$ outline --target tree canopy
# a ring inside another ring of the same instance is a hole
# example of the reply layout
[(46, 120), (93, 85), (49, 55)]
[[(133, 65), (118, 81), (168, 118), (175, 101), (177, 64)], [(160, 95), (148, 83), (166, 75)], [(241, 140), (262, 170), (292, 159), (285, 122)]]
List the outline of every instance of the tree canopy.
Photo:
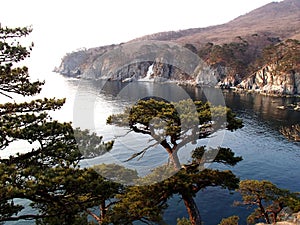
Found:
[[(22, 148), (21, 152), (15, 154), (11, 153), (8, 157), (0, 158), (0, 222), (4, 221), (25, 220), (31, 219), (43, 224), (69, 224), (78, 221), (81, 213), (88, 213), (88, 209), (97, 205), (101, 205), (115, 193), (120, 191), (121, 186), (100, 176), (94, 169), (81, 169), (79, 163), (81, 159), (103, 154), (111, 149), (113, 142), (104, 143), (101, 137), (87, 131), (74, 130), (70, 123), (53, 120), (47, 113), (51, 110), (57, 110), (61, 108), (66, 99), (45, 98), (33, 100), (29, 102), (16, 103), (13, 97), (17, 95), (26, 96), (34, 96), (40, 92), (44, 82), (37, 81), (31, 82), (27, 66), (20, 67), (20, 62), (29, 56), (33, 46), (25, 47), (20, 44), (19, 40), (32, 32), (31, 28), (7, 28), (0, 27), (0, 95), (9, 100), (0, 104), (0, 150), (10, 151), (13, 143), (19, 144)], [(24, 211), (25, 206), (32, 209)]]
[[(177, 154), (182, 147), (189, 143), (194, 143), (198, 139), (206, 138), (215, 132), (220, 129), (227, 129), (232, 131), (242, 127), (242, 123), (229, 108), (220, 106), (213, 106), (208, 102), (185, 100), (170, 103), (159, 99), (150, 98), (145, 100), (140, 100), (133, 106), (124, 110), (124, 113), (111, 115), (107, 120), (107, 124), (113, 124), (118, 126), (129, 127), (131, 131), (152, 136), (156, 141), (156, 145), (160, 145), (166, 150), (175, 169), (175, 170), (179, 170), (181, 167)], [(149, 148), (145, 148), (139, 152), (134, 154), (130, 159), (140, 156), (143, 156)]]
[[(221, 129), (227, 129), (232, 131), (242, 127), (242, 123), (229, 108), (220, 106), (213, 106), (208, 102), (185, 100), (177, 102), (168, 102), (162, 99), (154, 98), (149, 98), (140, 100), (130, 108), (125, 109), (124, 113), (112, 115), (107, 119), (107, 123), (125, 127), (129, 127), (131, 131), (151, 136), (156, 141), (156, 145), (162, 146), (166, 151), (170, 158), (171, 166), (165, 165), (154, 169), (152, 173), (145, 177), (142, 182), (147, 185), (147, 190), (141, 192), (146, 194), (153, 189), (152, 193), (158, 193), (155, 199), (156, 204), (145, 208), (153, 208), (160, 206), (158, 212), (166, 206), (167, 199), (177, 194), (181, 196), (188, 212), (191, 224), (201, 224), (202, 220), (196, 203), (194, 200), (195, 195), (201, 190), (209, 186), (218, 186), (232, 190), (237, 188), (239, 180), (231, 171), (222, 171), (211, 169), (205, 169), (205, 163), (223, 163), (227, 165), (234, 165), (241, 160), (241, 157), (236, 157), (232, 151), (228, 148), (208, 149), (203, 146), (195, 149), (192, 155), (192, 161), (185, 165), (181, 165), (178, 155), (178, 151), (184, 146), (191, 142), (195, 143), (199, 139), (207, 138), (215, 132)], [(128, 205), (128, 198), (133, 199), (140, 199), (141, 194), (136, 195), (138, 186), (132, 191), (126, 192), (125, 196), (121, 196), (121, 200), (117, 205)], [(149, 148), (154, 147), (151, 145), (134, 154), (127, 160), (131, 160), (137, 157), (142, 157)], [(153, 204), (153, 202), (145, 201), (149, 204)], [(148, 199), (148, 195), (142, 199)], [(132, 210), (137, 210), (134, 206)], [(156, 211), (155, 215), (159, 216)]]
[(285, 189), (279, 188), (274, 184), (269, 181), (265, 180), (260, 181), (256, 180), (244, 180), (240, 182), (238, 190), (242, 196), (242, 202), (236, 202), (236, 205), (246, 205), (255, 207), (253, 213), (249, 215), (247, 219), (248, 223), (252, 224), (262, 219), (268, 224), (275, 223), (278, 221), (278, 216), (282, 209), (287, 206), (291, 208), (295, 212), (300, 211), (300, 198), (299, 193), (293, 193)]

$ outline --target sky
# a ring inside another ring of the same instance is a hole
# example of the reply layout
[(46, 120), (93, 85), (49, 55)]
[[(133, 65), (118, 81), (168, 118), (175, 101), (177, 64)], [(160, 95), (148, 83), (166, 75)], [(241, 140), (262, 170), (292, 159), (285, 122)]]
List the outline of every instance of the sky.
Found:
[(149, 1), (135, 0), (56, 0), (47, 1), (26, 0), (1, 0), (0, 17), (1, 26), (15, 27), (22, 26), (32, 26), (33, 32), (27, 39), (34, 42), (35, 46), (30, 61), (32, 65), (33, 69), (38, 68), (50, 70), (59, 65), (61, 59), (66, 53), (74, 51), (81, 48), (88, 48), (111, 44), (116, 44), (127, 41), (141, 36), (158, 32), (210, 26), (225, 23), (256, 8), (260, 7), (268, 3), (272, 2), (272, 0), (187, 0), (183, 1), (173, 0), (153, 0)]

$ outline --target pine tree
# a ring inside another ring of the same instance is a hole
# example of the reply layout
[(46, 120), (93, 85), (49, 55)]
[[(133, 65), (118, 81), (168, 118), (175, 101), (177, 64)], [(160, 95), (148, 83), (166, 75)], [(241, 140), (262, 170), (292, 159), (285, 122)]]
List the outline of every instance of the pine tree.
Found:
[[(152, 136), (166, 151), (170, 159), (171, 167), (164, 166), (154, 169), (153, 173), (144, 178), (141, 184), (146, 185), (148, 191), (137, 191), (135, 186), (134, 191), (129, 190), (121, 199), (119, 206), (133, 205), (130, 209), (133, 213), (137, 210), (134, 205), (139, 205), (138, 210), (141, 211), (143, 204), (147, 209), (151, 209), (151, 203), (153, 209), (157, 209), (153, 214), (159, 216), (158, 212), (165, 207), (167, 199), (178, 193), (183, 200), (189, 215), (191, 224), (195, 225), (203, 223), (196, 203), (193, 198), (199, 191), (209, 186), (218, 186), (229, 189), (236, 189), (239, 181), (231, 171), (221, 171), (209, 169), (204, 169), (204, 163), (223, 163), (227, 165), (234, 165), (242, 159), (239, 157), (235, 157), (233, 152), (229, 149), (225, 148), (213, 149), (206, 149), (203, 147), (196, 148), (192, 154), (193, 161), (186, 165), (181, 165), (177, 154), (180, 149), (187, 144), (193, 142), (198, 139), (206, 138), (220, 129), (226, 128), (232, 131), (242, 127), (242, 121), (236, 117), (234, 113), (229, 109), (221, 106), (213, 106), (209, 103), (205, 103), (198, 101), (185, 100), (175, 103), (171, 103), (158, 99), (151, 98), (138, 101), (135, 105), (125, 110), (124, 113), (112, 115), (107, 119), (107, 123), (125, 127), (129, 126), (130, 130), (134, 132)], [(134, 154), (129, 160), (143, 156), (150, 146)], [(150, 193), (143, 197), (138, 193), (149, 193), (149, 189), (153, 196), (157, 199), (152, 202), (148, 201)], [(128, 199), (135, 202), (130, 204)], [(138, 204), (133, 199), (138, 199)], [(146, 204), (140, 199), (145, 199)], [(156, 206), (160, 206), (159, 210)], [(158, 183), (155, 182), (163, 180)]]
[(265, 180), (260, 181), (256, 180), (244, 180), (240, 182), (238, 190), (242, 196), (242, 201), (234, 203), (237, 205), (241, 205), (254, 206), (254, 211), (248, 216), (247, 221), (250, 225), (262, 219), (268, 224), (276, 223), (278, 219), (278, 215), (283, 208), (287, 206), (291, 208), (295, 212), (300, 211), (300, 198), (299, 193), (293, 193), (288, 190), (276, 187), (276, 185), (269, 181)]
[[(106, 143), (102, 142), (102, 138), (88, 132), (79, 130), (74, 131), (70, 123), (55, 121), (47, 114), (51, 110), (59, 110), (64, 103), (66, 99), (47, 98), (18, 103), (14, 99), (15, 95), (28, 96), (34, 96), (40, 93), (43, 82), (30, 80), (28, 68), (19, 66), (21, 61), (30, 56), (33, 44), (28, 47), (22, 46), (19, 41), (31, 33), (32, 29), (27, 27), (21, 28), (0, 28), (0, 95), (8, 101), (0, 104), (0, 150), (10, 151), (12, 144), (16, 143), (23, 147), (21, 152), (0, 159), (0, 222), (27, 219), (37, 220), (40, 224), (75, 224), (75, 222), (86, 218), (82, 217), (90, 208), (101, 204), (120, 191), (120, 185), (112, 182), (102, 177), (94, 169), (81, 169), (78, 164), (83, 157), (92, 157), (110, 151), (113, 142)], [(31, 207), (32, 210), (23, 211), (25, 207)], [(80, 149), (84, 149), (81, 153)]]

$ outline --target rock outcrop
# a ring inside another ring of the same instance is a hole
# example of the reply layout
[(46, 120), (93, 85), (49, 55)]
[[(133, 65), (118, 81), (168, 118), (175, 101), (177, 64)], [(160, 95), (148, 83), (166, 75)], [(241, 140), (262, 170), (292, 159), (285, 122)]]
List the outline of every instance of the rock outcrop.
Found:
[[(158, 82), (177, 82), (182, 84), (205, 85), (213, 86), (218, 85), (225, 88), (236, 87), (243, 90), (249, 90), (267, 94), (282, 95), (289, 95), (300, 94), (300, 42), (296, 40), (288, 40), (286, 41), (271, 45), (263, 50), (262, 57), (258, 58), (255, 63), (249, 65), (247, 69), (258, 66), (262, 68), (247, 76), (241, 77), (230, 65), (236, 65), (240, 67), (240, 63), (235, 63), (238, 58), (229, 53), (235, 50), (236, 44), (232, 43), (222, 48), (217, 46), (220, 55), (216, 55), (216, 50), (207, 55), (214, 58), (209, 58), (205, 61), (192, 51), (185, 47), (171, 42), (155, 41), (149, 41), (133, 42), (117, 45), (106, 46), (94, 49), (82, 50), (68, 54), (64, 57), (60, 66), (55, 71), (67, 76), (75, 77), (79, 76), (86, 79), (97, 79), (114, 80), (124, 82), (143, 80)], [(222, 59), (227, 55), (233, 57), (227, 62)]]
[[(296, 213), (290, 214), (285, 215), (285, 218), (281, 221), (274, 224), (278, 225), (299, 225), (300, 223), (300, 212)], [(255, 224), (258, 225), (267, 225), (264, 223), (257, 223), (259, 224)]]
[(157, 82), (163, 82), (167, 81), (190, 84), (215, 86), (219, 82), (220, 87), (238, 87), (245, 90), (253, 90), (261, 93), (284, 95), (300, 94), (300, 41), (295, 39), (299, 36), (300, 28), (299, 21), (300, 5), (299, 0), (285, 0), (281, 2), (273, 2), (242, 16), (226, 24), (204, 28), (198, 28), (179, 31), (165, 32), (146, 36), (121, 44), (81, 50), (67, 54), (62, 60), (61, 65), (53, 70), (66, 76), (90, 79), (102, 79), (128, 82), (138, 80), (145, 80)]
[(238, 86), (243, 89), (249, 90), (253, 90), (269, 94), (278, 94), (280, 95), (284, 94), (291, 95), (296, 94), (300, 94), (300, 41), (290, 39), (285, 41), (278, 44), (267, 47), (263, 50), (263, 55), (260, 60), (260, 64), (266, 64), (260, 69), (244, 79)]
[(279, 95), (284, 94), (291, 95), (296, 94), (300, 94), (300, 74), (292, 70), (284, 72), (280, 71), (276, 68), (279, 66), (275, 64), (267, 65), (242, 81), (237, 87), (247, 90), (252, 90), (268, 94), (277, 94)]
[(82, 76), (84, 72), (85, 73), (92, 63), (94, 59), (98, 57), (115, 48), (117, 46), (115, 45), (111, 45), (107, 46), (103, 46), (95, 48), (87, 49), (82, 49), (69, 53), (66, 54), (62, 59), (62, 61), (59, 67), (55, 67), (53, 71), (61, 74), (68, 77), (77, 77)]
[(77, 77), (79, 76), (86, 79), (101, 79), (127, 82), (139, 80), (144, 80), (158, 82), (175, 82), (198, 85), (209, 85), (213, 86), (217, 84), (218, 74), (216, 70), (212, 69), (201, 60), (198, 55), (180, 45), (171, 42), (153, 41), (148, 42), (144, 41), (140, 42), (127, 43), (113, 46), (103, 47), (91, 54), (92, 50), (86, 50), (86, 53), (73, 53), (66, 55), (63, 59), (61, 65), (54, 71), (67, 76)]

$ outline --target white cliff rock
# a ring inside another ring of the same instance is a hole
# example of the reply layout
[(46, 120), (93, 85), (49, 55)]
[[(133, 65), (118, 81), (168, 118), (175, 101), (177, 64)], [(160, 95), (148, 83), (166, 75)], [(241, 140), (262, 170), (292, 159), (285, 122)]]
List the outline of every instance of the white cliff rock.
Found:
[(215, 70), (204, 64), (199, 64), (195, 71), (195, 77), (196, 77), (195, 81), (197, 85), (214, 86), (218, 83), (217, 78), (216, 74), (217, 74), (216, 70)]
[(280, 94), (278, 95), (286, 94), (291, 95), (300, 93), (300, 77), (299, 73), (295, 73), (294, 71), (283, 72), (279, 70), (277, 64), (271, 64), (267, 65), (250, 76), (242, 81), (238, 86), (243, 89), (252, 90), (269, 94)]

